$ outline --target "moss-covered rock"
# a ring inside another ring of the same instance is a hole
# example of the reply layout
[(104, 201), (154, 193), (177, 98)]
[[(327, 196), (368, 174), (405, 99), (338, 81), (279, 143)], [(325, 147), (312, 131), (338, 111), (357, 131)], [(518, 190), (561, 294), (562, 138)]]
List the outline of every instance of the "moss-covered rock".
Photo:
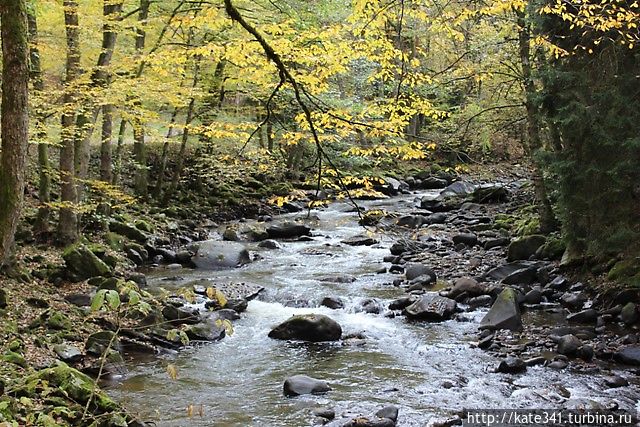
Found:
[(522, 260), (526, 260), (536, 253), (539, 248), (544, 245), (546, 241), (546, 237), (541, 235), (530, 235), (513, 240), (508, 247), (508, 256), (507, 254), (508, 261)]
[(105, 235), (105, 240), (109, 247), (114, 250), (119, 251), (123, 250), (126, 239), (125, 237), (117, 233), (111, 232), (107, 232)]
[(639, 274), (640, 274), (640, 262), (636, 259), (623, 259), (625, 260), (618, 261), (611, 269), (608, 274), (608, 279), (610, 280), (622, 282), (626, 281), (630, 278)]
[(81, 244), (77, 244), (69, 246), (65, 249), (62, 255), (68, 270), (70, 272), (74, 279), (83, 280), (96, 276), (109, 276), (112, 272), (110, 267), (105, 263), (85, 245)]
[(8, 350), (2, 355), (1, 359), (3, 362), (10, 363), (26, 368), (28, 365), (24, 357), (20, 354), (16, 352)]
[(47, 327), (51, 329), (58, 330), (66, 330), (71, 328), (71, 322), (69, 318), (64, 314), (60, 312), (54, 311), (56, 312), (51, 313), (48, 318), (46, 322)]
[(549, 238), (544, 245), (539, 248), (537, 254), (539, 258), (544, 259), (549, 259), (553, 260), (560, 259), (564, 253), (566, 249), (566, 245), (564, 241), (560, 238)]
[(148, 238), (147, 234), (132, 224), (118, 221), (112, 221), (109, 225), (109, 231), (120, 234), (130, 239), (138, 242), (142, 244), (146, 242)]

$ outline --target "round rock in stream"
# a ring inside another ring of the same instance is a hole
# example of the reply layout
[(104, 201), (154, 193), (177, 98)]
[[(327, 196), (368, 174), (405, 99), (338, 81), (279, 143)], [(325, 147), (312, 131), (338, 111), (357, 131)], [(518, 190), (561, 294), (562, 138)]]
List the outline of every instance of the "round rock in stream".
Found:
[(232, 268), (252, 262), (249, 253), (242, 244), (234, 242), (208, 240), (200, 243), (196, 254), (192, 260), (198, 268), (205, 269), (217, 269)]
[(296, 375), (287, 378), (284, 383), (283, 391), (285, 396), (292, 397), (307, 394), (318, 394), (325, 393), (331, 390), (331, 389), (326, 382), (304, 375)]
[(336, 341), (340, 339), (342, 334), (342, 328), (337, 322), (327, 316), (319, 314), (307, 314), (293, 316), (273, 329), (268, 335), (270, 338), (284, 340), (297, 340), (313, 342)]

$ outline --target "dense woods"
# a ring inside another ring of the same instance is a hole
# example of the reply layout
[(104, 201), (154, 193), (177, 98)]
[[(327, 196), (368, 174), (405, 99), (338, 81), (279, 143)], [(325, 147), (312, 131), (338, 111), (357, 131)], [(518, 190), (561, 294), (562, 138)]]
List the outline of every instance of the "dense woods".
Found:
[[(361, 224), (371, 220), (357, 202), (378, 197), (395, 178), (453, 176), (499, 170), (505, 173), (525, 165), (533, 197), (520, 202), (511, 227), (522, 235), (543, 235), (555, 244), (555, 261), (580, 275), (595, 275), (609, 287), (640, 287), (640, 18), (640, 6), (636, 0), (497, 0), (481, 1), (363, 0), (208, 1), (178, 0), (4, 0), (0, 2), (2, 50), (2, 83), (0, 177), (0, 271), (9, 279), (29, 283), (36, 269), (28, 263), (40, 251), (64, 258), (65, 267), (51, 269), (38, 278), (52, 283), (81, 282), (95, 275), (69, 271), (72, 257), (86, 249), (95, 271), (111, 269), (105, 247), (116, 248), (134, 265), (151, 264), (153, 257), (146, 242), (155, 226), (167, 231), (171, 245), (193, 239), (176, 238), (177, 222), (264, 217), (266, 211), (322, 208), (339, 199), (353, 202)], [(97, 307), (116, 312), (119, 306), (104, 291)], [(128, 287), (123, 301), (141, 299), (141, 290)], [(120, 234), (136, 244), (121, 243)], [(219, 303), (219, 294), (206, 294)]]

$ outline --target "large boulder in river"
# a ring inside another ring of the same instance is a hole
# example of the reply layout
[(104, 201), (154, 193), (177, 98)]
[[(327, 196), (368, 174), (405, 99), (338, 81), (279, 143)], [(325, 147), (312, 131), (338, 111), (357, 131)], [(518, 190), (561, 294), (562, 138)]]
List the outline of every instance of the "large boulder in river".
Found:
[(75, 244), (66, 248), (63, 253), (62, 256), (66, 264), (66, 267), (73, 277), (73, 279), (84, 280), (92, 277), (101, 276), (106, 276), (111, 275), (111, 268), (99, 258), (86, 246), (82, 244)]
[(342, 334), (342, 328), (337, 322), (327, 316), (319, 314), (307, 314), (293, 316), (273, 329), (268, 335), (270, 338), (284, 340), (297, 340), (313, 342), (336, 341), (340, 339)]
[(456, 280), (453, 287), (449, 293), (448, 297), (455, 299), (459, 296), (464, 294), (468, 297), (474, 297), (487, 294), (487, 288), (476, 281), (475, 279), (467, 277), (463, 277)]
[(441, 191), (441, 196), (450, 197), (465, 197), (473, 193), (476, 187), (476, 186), (468, 182), (462, 181), (458, 181), (451, 184)]
[(443, 321), (451, 318), (456, 311), (457, 305), (454, 300), (440, 296), (434, 293), (430, 293), (424, 295), (418, 300), (404, 309), (404, 313), (408, 318), (418, 320), (439, 321)]
[(481, 321), (481, 328), (493, 330), (498, 329), (503, 329), (518, 330), (522, 329), (522, 323), (520, 309), (518, 304), (516, 291), (511, 288), (505, 288), (499, 295), (489, 311)]
[(266, 230), (269, 238), (273, 239), (284, 238), (294, 238), (302, 236), (306, 236), (310, 235), (311, 228), (305, 225), (292, 222), (283, 222), (285, 223), (270, 225)]
[(508, 256), (507, 254), (508, 261), (522, 260), (526, 260), (533, 256), (541, 246), (545, 244), (546, 241), (546, 237), (542, 235), (531, 235), (522, 237), (511, 242), (508, 247)]
[(405, 266), (405, 273), (406, 279), (410, 281), (415, 279), (421, 276), (428, 276), (430, 283), (436, 282), (437, 276), (435, 272), (429, 267), (423, 264), (417, 263), (412, 263)]
[(296, 375), (287, 378), (284, 383), (283, 391), (285, 396), (290, 397), (308, 394), (318, 394), (325, 393), (331, 390), (331, 389), (325, 381), (320, 380), (304, 375)]
[(212, 270), (237, 267), (252, 262), (248, 251), (242, 244), (233, 242), (209, 240), (200, 243), (196, 254), (192, 260), (198, 268)]

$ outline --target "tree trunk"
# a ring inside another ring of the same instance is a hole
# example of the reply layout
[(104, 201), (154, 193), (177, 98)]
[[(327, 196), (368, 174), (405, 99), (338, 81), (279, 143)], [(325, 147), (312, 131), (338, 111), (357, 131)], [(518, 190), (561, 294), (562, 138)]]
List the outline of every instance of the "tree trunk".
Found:
[[(176, 166), (169, 189), (167, 190), (163, 199), (163, 205), (166, 206), (175, 193), (177, 189), (184, 165), (184, 159), (186, 155), (186, 151), (189, 135), (189, 127), (193, 119), (195, 103), (195, 98), (191, 98), (189, 105), (188, 104), (185, 120), (185, 124), (182, 136), (181, 144), (179, 152)], [(199, 59), (196, 59), (196, 63), (194, 69), (193, 88), (197, 87), (199, 79), (200, 66), (199, 65)]]
[[(147, 159), (145, 143), (145, 129), (142, 120), (138, 120), (134, 125), (134, 158), (137, 164), (135, 178), (135, 186), (136, 194), (141, 197), (146, 199), (148, 195), (148, 182)], [(138, 25), (136, 29), (135, 48), (137, 55), (141, 56), (145, 48), (146, 34), (145, 27), (149, 12), (150, 4), (150, 0), (140, 0), (140, 8), (138, 18)], [(135, 105), (139, 106), (142, 104), (138, 101)]]
[[(101, 52), (91, 76), (91, 86), (105, 88), (109, 85), (111, 76), (108, 70), (113, 55), (118, 33), (112, 21), (119, 19), (123, 4), (122, 0), (114, 3), (113, 0), (103, 0), (103, 28)], [(96, 105), (94, 99), (85, 99), (83, 108), (78, 115), (76, 125), (76, 139), (75, 143), (76, 157), (76, 172), (78, 177), (83, 180), (87, 178), (90, 159), (90, 142), (101, 107)], [(104, 166), (106, 167), (106, 159), (102, 158), (103, 154), (111, 157), (110, 146), (104, 144), (105, 139), (103, 134), (101, 149), (101, 180)], [(78, 183), (78, 200), (83, 200), (84, 184)], [(107, 120), (112, 120), (110, 114)], [(103, 119), (103, 133), (105, 124)]]
[[(38, 146), (39, 184), (38, 195), (40, 204), (34, 226), (34, 231), (36, 235), (48, 234), (49, 228), (50, 207), (46, 205), (51, 201), (50, 193), (51, 181), (50, 173), (49, 148), (45, 141), (47, 137), (46, 126), (44, 115), (41, 110), (36, 109), (34, 113), (36, 121), (35, 127)], [(38, 32), (36, 15), (32, 7), (27, 9), (27, 17), (30, 46), (30, 64), (29, 77), (32, 82), (34, 95), (41, 98), (44, 93), (44, 83), (42, 77), (42, 73), (39, 48), (38, 43)]]
[(525, 105), (527, 116), (527, 149), (533, 165), (533, 180), (535, 196), (538, 207), (540, 226), (540, 231), (544, 233), (549, 233), (557, 228), (557, 224), (547, 192), (544, 181), (542, 166), (537, 156), (542, 148), (540, 133), (540, 125), (538, 113), (535, 103), (536, 89), (532, 75), (532, 71), (530, 49), (530, 25), (527, 21), (526, 12), (522, 11), (517, 11), (516, 13), (519, 30), (519, 52), (525, 91)]
[(0, 5), (0, 15), (2, 46), (2, 94), (0, 131), (2, 140), (2, 149), (0, 161), (0, 268), (8, 262), (22, 208), (28, 141), (28, 82), (29, 78), (28, 61), (29, 48), (28, 39), (26, 5), (24, 0), (1, 0)]
[(74, 111), (77, 98), (77, 94), (73, 84), (80, 72), (79, 26), (78, 15), (78, 3), (74, 0), (64, 0), (64, 9), (67, 50), (65, 83), (66, 87), (63, 99), (64, 111), (62, 118), (60, 161), (61, 201), (63, 205), (60, 210), (60, 217), (58, 229), (58, 238), (64, 244), (74, 243), (78, 237), (78, 224), (75, 206), (78, 200), (75, 183), (75, 140), (74, 135), (75, 116)]
[(102, 140), (101, 145), (100, 172), (100, 179), (105, 182), (111, 183), (112, 179), (112, 145), (113, 123), (113, 111), (114, 107), (110, 104), (107, 104), (102, 107), (102, 127), (101, 136)]
[(122, 155), (124, 140), (126, 133), (127, 126), (127, 122), (125, 118), (121, 118), (120, 124), (119, 126), (118, 137), (115, 155), (112, 181), (112, 185), (118, 185), (120, 181), (121, 175)]
[(161, 157), (158, 170), (158, 176), (154, 190), (153, 195), (154, 199), (159, 200), (162, 194), (162, 190), (164, 185), (164, 180), (167, 162), (171, 136), (174, 129), (179, 108), (175, 107), (171, 117), (169, 128), (167, 132), (163, 146)]

